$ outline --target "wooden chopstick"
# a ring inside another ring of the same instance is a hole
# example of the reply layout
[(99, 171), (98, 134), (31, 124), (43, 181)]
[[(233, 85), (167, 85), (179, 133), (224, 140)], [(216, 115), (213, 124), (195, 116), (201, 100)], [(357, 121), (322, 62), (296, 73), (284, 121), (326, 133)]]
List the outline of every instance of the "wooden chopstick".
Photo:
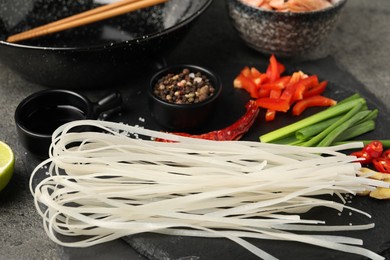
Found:
[(57, 32), (81, 26), (117, 16), (133, 11), (144, 8), (163, 3), (168, 0), (121, 0), (121, 1), (112, 3), (89, 10), (69, 17), (58, 20), (48, 24), (37, 27), (33, 29), (22, 32), (8, 37), (6, 41), (11, 42), (11, 43), (33, 38)]

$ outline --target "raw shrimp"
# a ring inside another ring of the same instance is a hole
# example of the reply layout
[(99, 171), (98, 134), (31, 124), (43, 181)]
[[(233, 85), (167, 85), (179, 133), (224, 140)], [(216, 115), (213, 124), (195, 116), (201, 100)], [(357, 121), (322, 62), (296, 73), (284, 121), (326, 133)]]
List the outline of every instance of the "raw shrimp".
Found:
[(334, 0), (242, 0), (242, 2), (246, 4), (264, 9), (269, 10), (284, 12), (306, 12), (319, 10), (327, 8), (332, 6)]

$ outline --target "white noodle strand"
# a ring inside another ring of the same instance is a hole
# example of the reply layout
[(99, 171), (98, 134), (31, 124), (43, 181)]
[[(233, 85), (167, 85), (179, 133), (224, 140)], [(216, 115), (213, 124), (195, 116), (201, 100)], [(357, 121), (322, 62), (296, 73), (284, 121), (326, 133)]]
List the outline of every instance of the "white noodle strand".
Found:
[[(362, 247), (363, 240), (342, 236), (307, 234), (295, 234), (294, 231), (319, 232), (364, 230), (375, 227), (372, 222), (355, 225), (328, 225), (322, 219), (306, 219), (299, 215), (319, 206), (331, 210), (329, 214), (349, 210), (370, 217), (369, 213), (345, 205), (343, 194), (353, 194), (381, 187), (389, 187), (388, 183), (370, 179), (366, 176), (358, 176), (360, 166), (355, 157), (342, 154), (342, 150), (362, 147), (361, 142), (331, 147), (296, 147), (244, 141), (212, 141), (189, 138), (112, 122), (85, 120), (66, 124), (57, 129), (53, 135), (49, 158), (36, 167), (30, 179), (30, 187), (38, 213), (42, 217), (45, 231), (52, 240), (61, 245), (77, 247), (85, 247), (140, 233), (151, 232), (170, 235), (228, 238), (263, 259), (276, 259), (268, 253), (248, 242), (244, 238), (293, 241), (365, 256), (375, 259), (383, 259), (383, 257)], [(76, 129), (95, 129), (88, 132), (75, 132)], [(174, 141), (172, 142), (155, 142), (156, 138)], [(131, 135), (140, 136), (144, 139), (131, 138)], [(342, 202), (334, 201), (338, 196)]]

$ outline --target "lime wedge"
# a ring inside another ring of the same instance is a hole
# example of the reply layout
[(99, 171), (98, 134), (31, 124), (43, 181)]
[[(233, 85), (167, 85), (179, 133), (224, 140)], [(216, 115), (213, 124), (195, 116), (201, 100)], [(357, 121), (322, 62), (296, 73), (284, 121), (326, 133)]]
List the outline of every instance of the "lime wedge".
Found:
[(14, 170), (14, 165), (15, 161), (13, 152), (9, 146), (3, 142), (0, 141), (0, 191), (5, 188), (6, 184), (7, 185), (11, 178)]

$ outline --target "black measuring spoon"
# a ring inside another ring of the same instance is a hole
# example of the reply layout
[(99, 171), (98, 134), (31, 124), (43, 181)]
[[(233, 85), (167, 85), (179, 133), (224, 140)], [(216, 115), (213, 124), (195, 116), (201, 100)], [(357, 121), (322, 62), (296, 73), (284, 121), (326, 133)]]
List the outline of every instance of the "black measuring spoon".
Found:
[(107, 111), (116, 111), (120, 109), (122, 105), (122, 98), (119, 92), (113, 92), (108, 94), (97, 102), (92, 102), (85, 96), (74, 91), (58, 89), (48, 89), (33, 94), (24, 99), (17, 107), (15, 113), (15, 119), (17, 131), (20, 140), (24, 147), (33, 154), (40, 157), (47, 157), (49, 147), (51, 143), (52, 133), (60, 126), (71, 121), (87, 119), (97, 119)]

